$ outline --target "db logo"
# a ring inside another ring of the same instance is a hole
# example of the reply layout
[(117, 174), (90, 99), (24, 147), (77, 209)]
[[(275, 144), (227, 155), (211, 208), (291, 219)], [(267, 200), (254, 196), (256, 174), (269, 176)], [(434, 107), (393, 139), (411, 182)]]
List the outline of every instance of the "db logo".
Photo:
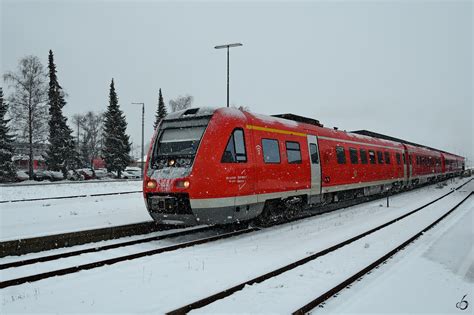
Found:
[(261, 151), (262, 149), (260, 145), (258, 145), (256, 146), (257, 154), (260, 155), (261, 155)]
[(468, 295), (464, 295), (460, 302), (456, 303), (456, 307), (461, 310), (463, 310), (467, 309), (467, 308), (469, 304), (468, 302), (463, 299)]

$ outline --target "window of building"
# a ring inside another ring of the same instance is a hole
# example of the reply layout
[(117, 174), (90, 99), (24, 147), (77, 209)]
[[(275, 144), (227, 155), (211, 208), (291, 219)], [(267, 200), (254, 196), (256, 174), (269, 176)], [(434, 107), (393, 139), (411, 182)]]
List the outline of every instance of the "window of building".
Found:
[(386, 164), (390, 164), (390, 153), (386, 151), (384, 152), (385, 162)]
[(375, 152), (373, 150), (369, 150), (369, 159), (371, 164), (376, 164)]
[(379, 151), (377, 151), (377, 156), (379, 165), (380, 164), (384, 164), (383, 152)]
[(400, 153), (396, 153), (396, 160), (398, 165), (402, 164), (401, 163), (401, 157)]
[(280, 163), (280, 157), (279, 144), (277, 140), (273, 139), (262, 139), (262, 144), (264, 160), (265, 163)]
[(319, 159), (318, 155), (317, 148), (316, 144), (311, 143), (310, 146), (310, 150), (311, 160), (312, 164), (319, 164)]
[(300, 145), (298, 142), (291, 142), (287, 141), (286, 144), (286, 149), (288, 161), (288, 163), (293, 164), (298, 164), (302, 163)]
[(350, 158), (352, 164), (358, 164), (358, 153), (357, 149), (353, 148), (349, 148)]
[(361, 164), (367, 164), (368, 162), (367, 157), (367, 153), (365, 149), (360, 149), (360, 152)]
[(340, 146), (336, 146), (336, 150), (337, 160), (339, 164), (345, 164), (346, 162), (345, 152), (344, 148)]
[(242, 129), (235, 129), (231, 135), (229, 139), (225, 150), (221, 160), (222, 163), (242, 163), (247, 162), (247, 159), (245, 146), (244, 133)]

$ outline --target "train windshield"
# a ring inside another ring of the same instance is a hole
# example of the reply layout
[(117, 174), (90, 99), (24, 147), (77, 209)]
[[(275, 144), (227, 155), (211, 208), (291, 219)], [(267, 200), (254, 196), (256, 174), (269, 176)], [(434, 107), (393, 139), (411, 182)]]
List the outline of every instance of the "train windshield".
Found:
[(153, 169), (176, 168), (184, 167), (188, 168), (192, 166), (196, 154), (202, 137), (207, 126), (210, 120), (210, 116), (193, 119), (164, 121), (161, 125), (154, 146), (150, 166)]
[(157, 149), (157, 155), (173, 156), (190, 155), (195, 155), (201, 138), (204, 132), (205, 128), (204, 126), (198, 126), (194, 127), (176, 128), (167, 129), (163, 130), (159, 142)]

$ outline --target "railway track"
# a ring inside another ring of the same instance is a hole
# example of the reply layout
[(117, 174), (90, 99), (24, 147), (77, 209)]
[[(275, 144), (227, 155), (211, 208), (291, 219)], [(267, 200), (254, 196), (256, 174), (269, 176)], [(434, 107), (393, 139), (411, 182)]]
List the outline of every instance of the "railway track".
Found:
[[(144, 234), (165, 229), (170, 229), (170, 227), (156, 225), (152, 222), (144, 222), (134, 224), (96, 229), (37, 237), (0, 242), (0, 257), (13, 256), (79, 245), (141, 234)], [(388, 195), (376, 195), (338, 202), (318, 207), (315, 211), (314, 209), (305, 211), (289, 220), (278, 221), (271, 224), (275, 225), (287, 223), (336, 210), (361, 204), (367, 202), (390, 197), (406, 191), (402, 191)], [(98, 196), (137, 193), (142, 191), (133, 191), (129, 192), (108, 193), (85, 195), (29, 199), (2, 201), (0, 203), (30, 201), (54, 199), (61, 199), (78, 198), (90, 196)], [(425, 184), (417, 187), (412, 190), (421, 189), (429, 184)]]
[(134, 240), (111, 244), (72, 251), (56, 254), (29, 259), (20, 260), (8, 263), (0, 264), (0, 270), (34, 264), (42, 262), (46, 262), (80, 255), (90, 253), (96, 253), (102, 251), (128, 246), (166, 239), (183, 236), (199, 232), (208, 231), (212, 230), (212, 227), (205, 226), (199, 228), (191, 229), (187, 229), (182, 231), (161, 235)]
[[(243, 289), (248, 286), (263, 282), (315, 260), (320, 257), (336, 251), (341, 248), (389, 226), (405, 218), (410, 216), (431, 205), (459, 190), (471, 181), (471, 179), (455, 189), (430, 202), (407, 213), (385, 223), (318, 252), (274, 270), (211, 295), (168, 312), (167, 314), (184, 314), (203, 307), (229, 296)], [(295, 311), (296, 314), (301, 314), (309, 311), (325, 300), (341, 290), (360, 277), (371, 270), (417, 238), (426, 231), (434, 226), (451, 213), (470, 197), (474, 194), (471, 191), (468, 196), (458, 203), (441, 217), (420, 232), (368, 266), (317, 298)]]
[(76, 195), (64, 196), (51, 197), (39, 198), (20, 199), (6, 200), (2, 200), (1, 199), (0, 204), (5, 203), (13, 203), (26, 202), (39, 201), (54, 200), (71, 199), (89, 197), (109, 196), (116, 195), (122, 195), (138, 193), (142, 193), (142, 190), (137, 190), (135, 191), (129, 191), (117, 192), (109, 193), (87, 194)]
[[(88, 270), (117, 263), (172, 251), (219, 240), (233, 237), (258, 230), (258, 228), (243, 228), (235, 231), (222, 233), (212, 236), (173, 245), (150, 250), (143, 251), (128, 255), (117, 256), (112, 258), (84, 264), (26, 276), (7, 280), (0, 282), (0, 289), (22, 284), (41, 280), (57, 276), (66, 275), (84, 270)], [(181, 231), (179, 232), (147, 239), (105, 246), (97, 250), (89, 249), (82, 251), (77, 251), (69, 253), (60, 254), (34, 259), (3, 264), (0, 270), (4, 270), (10, 268), (16, 268), (27, 265), (42, 262), (54, 261), (58, 259), (80, 255), (86, 253), (108, 250), (125, 246), (131, 246), (137, 244), (161, 239), (181, 236), (192, 233), (196, 233), (197, 228), (190, 231)], [(213, 227), (202, 227), (199, 231), (211, 230)]]
[[(38, 281), (52, 277), (70, 274), (83, 270), (87, 270), (147, 256), (155, 255), (192, 246), (232, 237), (259, 230), (260, 229), (255, 227), (236, 230), (238, 231), (224, 233), (209, 237), (202, 238), (188, 242), (150, 250), (144, 251), (129, 255), (125, 255), (75, 266), (22, 277), (21, 277), (0, 282), (0, 288), (4, 288), (30, 282)], [(187, 235), (199, 232), (209, 231), (216, 227), (203, 227), (159, 236), (151, 237), (104, 246), (85, 249), (64, 253), (6, 263), (0, 265), (0, 270), (4, 270), (10, 268), (15, 268), (38, 263), (48, 262), (89, 253), (93, 253), (128, 246), (149, 242)], [(445, 197), (453, 192), (453, 190), (431, 202), (393, 221), (399, 220)], [(319, 212), (292, 219), (290, 222), (309, 217), (324, 212)], [(298, 266), (294, 265), (288, 269), (274, 271), (274, 276)], [(224, 296), (218, 298), (224, 297), (240, 289), (236, 287), (232, 290), (227, 290)], [(266, 276), (254, 279), (255, 283), (264, 281)], [(238, 287), (248, 285), (249, 281), (238, 286)], [(370, 231), (363, 234), (366, 235), (374, 231)], [(468, 182), (457, 188), (458, 190)], [(318, 257), (324, 254), (319, 253)], [(379, 226), (377, 229), (383, 228)], [(392, 223), (390, 222), (383, 226)]]
[(436, 220), (414, 235), (382, 256), (358, 271), (335, 286), (331, 288), (308, 303), (293, 312), (293, 314), (305, 314), (318, 306), (322, 303), (353, 283), (379, 266), (421, 236), (426, 232), (438, 224), (467, 200), (474, 195), (474, 192), (470, 192), (467, 196)]
[(65, 181), (47, 182), (23, 183), (1, 184), (0, 183), (0, 188), (3, 187), (20, 187), (39, 186), (60, 185), (89, 184), (93, 185), (94, 184), (112, 183), (127, 182), (134, 182), (143, 181), (140, 179), (110, 179), (106, 180), (102, 179), (103, 180), (92, 180), (70, 181)]

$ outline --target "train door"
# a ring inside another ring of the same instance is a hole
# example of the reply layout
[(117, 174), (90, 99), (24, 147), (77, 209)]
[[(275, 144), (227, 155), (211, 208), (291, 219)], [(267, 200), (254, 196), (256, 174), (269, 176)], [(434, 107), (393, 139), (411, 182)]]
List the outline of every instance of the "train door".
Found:
[(317, 199), (313, 197), (319, 197), (321, 193), (321, 166), (318, 146), (317, 137), (313, 135), (308, 135), (307, 137), (308, 145), (308, 149), (310, 156), (311, 180), (311, 189), (310, 191), (311, 199)]
[(403, 158), (403, 162), (404, 178), (404, 185), (408, 185), (409, 181), (410, 174), (409, 173), (409, 164), (408, 151), (405, 145), (403, 145), (404, 149), (402, 154)]
[(411, 180), (413, 175), (412, 157), (412, 155), (408, 153), (407, 152), (408, 160), (408, 169), (407, 167), (408, 175), (408, 182), (409, 184)]

